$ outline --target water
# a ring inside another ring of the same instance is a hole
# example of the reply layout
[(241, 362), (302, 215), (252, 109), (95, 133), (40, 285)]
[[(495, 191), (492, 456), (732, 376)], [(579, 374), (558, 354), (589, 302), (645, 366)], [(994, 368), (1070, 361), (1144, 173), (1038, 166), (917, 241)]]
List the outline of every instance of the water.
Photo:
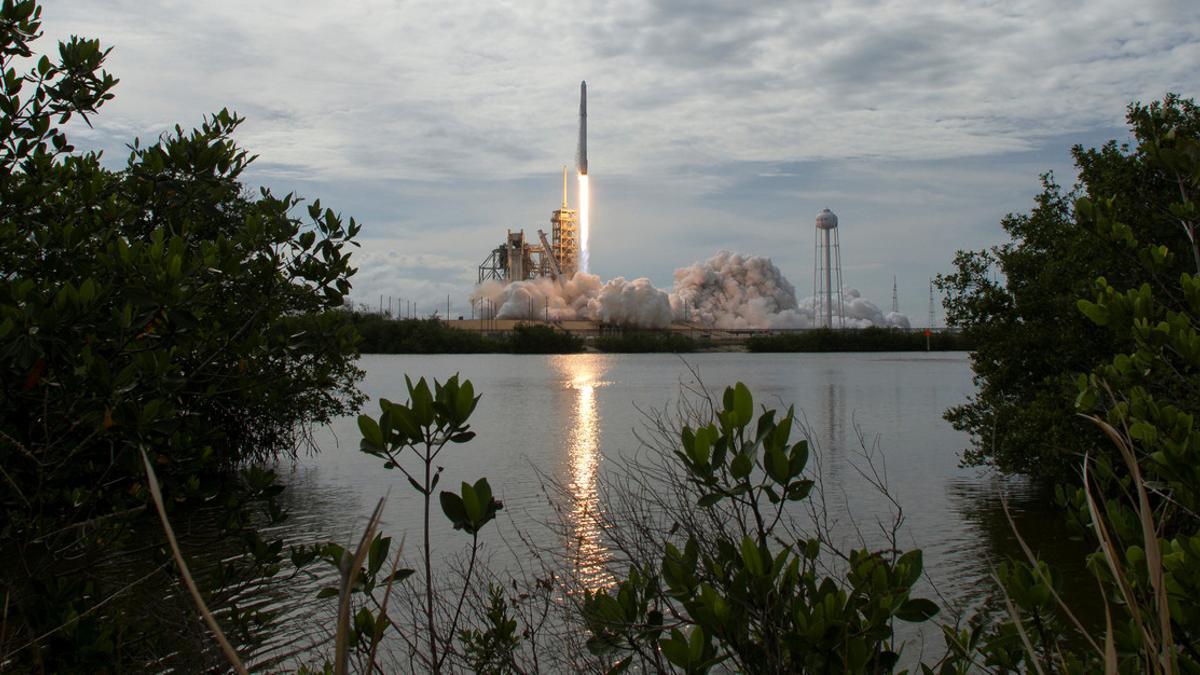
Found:
[[(971, 610), (986, 608), (992, 596), (991, 569), (1006, 555), (1020, 555), (1001, 507), (1001, 494), (1007, 494), (1014, 517), (1032, 547), (1051, 560), (1070, 561), (1080, 550), (1059, 531), (1044, 497), (1019, 480), (1001, 480), (983, 471), (959, 468), (958, 453), (970, 440), (942, 420), (942, 411), (965, 400), (974, 391), (968, 359), (963, 353), (803, 354), (704, 353), (681, 357), (660, 354), (523, 356), (501, 355), (375, 355), (362, 358), (368, 412), (378, 414), (378, 398), (406, 401), (404, 376), (444, 379), (455, 373), (472, 381), (482, 398), (471, 422), (479, 435), (467, 444), (448, 447), (436, 463), (444, 468), (440, 489), (456, 489), (459, 482), (486, 477), (505, 506), (502, 520), (483, 537), (493, 553), (492, 565), (503, 568), (520, 559), (505, 546), (514, 531), (538, 531), (541, 545), (554, 544), (535, 523), (554, 517), (542, 487), (546, 477), (564, 485), (574, 498), (563, 516), (586, 557), (605, 559), (604, 536), (581, 514), (584, 509), (605, 508), (596, 483), (617, 457), (637, 450), (635, 431), (645, 422), (640, 410), (660, 406), (679, 397), (681, 384), (695, 386), (697, 372), (706, 386), (717, 392), (738, 380), (747, 384), (758, 402), (783, 408), (793, 403), (821, 450), (827, 497), (836, 528), (849, 542), (859, 537), (852, 523), (858, 523), (869, 545), (879, 541), (877, 522), (888, 522), (894, 510), (863, 478), (862, 446), (877, 447), (876, 467), (885, 470), (889, 493), (904, 508), (899, 547), (923, 549), (928, 576), (920, 589), (951, 606)], [(349, 417), (319, 431), (314, 439), (321, 451), (280, 468), (293, 518), (281, 530), (290, 543), (331, 539), (346, 543), (357, 536), (378, 499), (387, 496), (383, 529), (398, 540), (406, 536), (406, 553), (419, 551), (421, 500), (399, 472), (383, 470), (381, 461), (358, 451), (357, 423)], [(333, 604), (310, 599), (321, 581), (313, 580), (299, 594), (275, 600), (292, 618), (313, 617), (316, 606)], [(431, 543), (437, 552), (459, 551), (470, 539), (452, 530), (438, 512)], [(937, 652), (941, 644), (937, 631), (906, 634), (915, 647)], [(296, 639), (282, 635), (268, 645), (268, 652)], [(1078, 565), (1067, 565), (1067, 575), (1084, 574)]]

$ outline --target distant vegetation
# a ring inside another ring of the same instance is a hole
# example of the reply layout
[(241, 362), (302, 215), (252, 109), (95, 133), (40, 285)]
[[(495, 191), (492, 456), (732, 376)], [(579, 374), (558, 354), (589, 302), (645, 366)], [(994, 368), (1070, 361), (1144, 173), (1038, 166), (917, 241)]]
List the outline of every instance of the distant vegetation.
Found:
[(691, 337), (670, 331), (660, 332), (636, 331), (598, 337), (593, 344), (599, 351), (614, 353), (683, 353), (692, 352), (709, 345), (707, 341), (701, 342)]
[(455, 329), (436, 319), (393, 319), (376, 314), (354, 313), (351, 320), (361, 337), (359, 348), (362, 353), (394, 354), (399, 353), (486, 353), (507, 351), (500, 340), (491, 338), (477, 332)]
[(526, 354), (575, 353), (583, 350), (583, 342), (580, 338), (544, 325), (519, 325), (509, 334), (489, 335), (474, 331), (450, 327), (438, 319), (393, 319), (375, 314), (353, 313), (352, 322), (361, 336), (359, 347), (362, 353), (394, 354), (407, 353), (427, 354), (436, 353), (513, 353)]
[[(864, 329), (816, 329), (776, 335), (753, 336), (745, 343), (750, 352), (843, 352), (866, 351), (923, 351), (927, 349), (927, 339), (924, 333), (884, 328), (868, 328)], [(969, 351), (972, 347), (970, 341), (959, 333), (935, 332), (928, 339), (928, 349), (935, 351)]]
[(583, 351), (583, 342), (581, 338), (544, 325), (518, 325), (510, 335), (505, 338), (509, 346), (509, 351), (520, 354), (573, 353)]

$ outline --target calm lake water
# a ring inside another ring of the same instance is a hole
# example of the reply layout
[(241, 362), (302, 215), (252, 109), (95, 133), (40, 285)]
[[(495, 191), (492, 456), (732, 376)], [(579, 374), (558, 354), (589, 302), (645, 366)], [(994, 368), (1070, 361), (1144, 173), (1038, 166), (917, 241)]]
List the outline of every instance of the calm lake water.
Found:
[[(618, 458), (638, 450), (636, 431), (645, 423), (640, 409), (660, 407), (681, 396), (681, 385), (696, 386), (696, 373), (717, 396), (725, 386), (742, 380), (760, 403), (783, 408), (793, 403), (820, 449), (827, 497), (835, 526), (850, 542), (857, 537), (852, 519), (872, 545), (878, 542), (876, 520), (890, 520), (892, 506), (862, 479), (862, 441), (877, 448), (884, 461), (889, 489), (905, 513), (899, 547), (923, 549), (928, 577), (922, 591), (946, 604), (970, 610), (985, 609), (991, 596), (990, 570), (1007, 555), (1019, 555), (1001, 507), (1001, 494), (1007, 494), (1016, 520), (1032, 546), (1050, 560), (1070, 559), (1080, 550), (1059, 531), (1044, 498), (1019, 480), (1001, 480), (983, 471), (959, 468), (959, 452), (969, 441), (940, 417), (948, 407), (961, 403), (974, 391), (966, 353), (776, 354), (707, 353), (680, 357), (672, 355), (375, 355), (362, 358), (369, 413), (378, 414), (378, 398), (406, 401), (405, 376), (444, 379), (455, 373), (472, 381), (482, 398), (471, 422), (479, 436), (467, 444), (448, 447), (437, 463), (444, 467), (441, 488), (486, 476), (505, 506), (500, 524), (486, 533), (495, 566), (505, 567), (516, 555), (499, 540), (553, 518), (541, 474), (565, 486), (578, 504), (605, 509), (597, 482)], [(398, 540), (407, 534), (406, 552), (419, 549), (421, 512), (419, 497), (399, 472), (382, 470), (382, 461), (359, 452), (356, 421), (348, 417), (316, 433), (320, 452), (280, 467), (292, 518), (279, 530), (290, 543), (330, 540), (348, 542), (359, 533), (379, 497), (388, 496), (383, 529)], [(306, 601), (324, 581), (318, 579), (267, 601), (299, 621), (311, 621), (317, 604), (331, 605), (332, 600)], [(438, 510), (433, 545), (437, 551), (460, 550), (469, 540), (445, 524)], [(575, 533), (593, 556), (605, 556), (603, 536), (580, 519)], [(927, 651), (940, 652), (940, 633), (928, 630), (907, 635), (917, 651), (924, 636)], [(281, 636), (267, 651), (303, 644)]]

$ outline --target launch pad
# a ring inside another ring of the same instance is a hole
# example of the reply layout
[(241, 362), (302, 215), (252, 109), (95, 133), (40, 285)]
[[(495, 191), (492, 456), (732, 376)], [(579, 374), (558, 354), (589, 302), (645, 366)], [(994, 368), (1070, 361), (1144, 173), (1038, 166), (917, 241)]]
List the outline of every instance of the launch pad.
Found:
[(524, 230), (508, 231), (504, 242), (492, 250), (488, 256), (478, 267), (478, 283), (497, 281), (504, 283), (547, 277), (556, 280), (573, 278), (579, 267), (578, 211), (569, 207), (567, 187), (567, 169), (563, 169), (563, 190), (561, 207), (552, 212), (549, 239), (542, 229), (537, 230), (538, 242), (534, 243), (527, 241)]

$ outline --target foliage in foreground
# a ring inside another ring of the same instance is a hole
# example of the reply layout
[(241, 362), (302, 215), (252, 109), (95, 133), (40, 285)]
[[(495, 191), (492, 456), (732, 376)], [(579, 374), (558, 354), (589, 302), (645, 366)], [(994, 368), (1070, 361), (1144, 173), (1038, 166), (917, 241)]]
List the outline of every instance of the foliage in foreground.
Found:
[[(939, 612), (937, 604), (911, 595), (922, 572), (922, 552), (895, 549), (836, 551), (818, 528), (812, 537), (796, 537), (795, 506), (811, 500), (814, 487), (807, 440), (792, 441), (793, 411), (755, 410), (750, 392), (741, 384), (728, 388), (710, 423), (681, 427), (665, 467), (688, 489), (681, 492), (651, 480), (643, 485), (675, 495), (653, 501), (668, 508), (648, 521), (612, 522), (637, 531), (607, 533), (634, 562), (605, 590), (585, 590), (576, 609), (598, 672), (895, 673), (902, 656), (894, 640), (895, 621), (927, 622)], [(1089, 565), (1105, 603), (1104, 629), (1096, 631), (1061, 600), (1064, 579), (1026, 547), (1026, 559), (1001, 561), (995, 571), (996, 588), (1006, 609), (1000, 621), (979, 614), (965, 623), (941, 626), (946, 652), (936, 663), (913, 665), (919, 673), (1200, 673), (1197, 639), (1200, 613), (1200, 529), (1196, 514), (1200, 495), (1200, 436), (1188, 417), (1166, 405), (1157, 407), (1130, 384), (1131, 397), (1109, 393), (1108, 420), (1093, 418), (1122, 460), (1118, 466), (1102, 458), (1086, 465), (1083, 485), (1059, 491), (1069, 519), (1097, 546)], [(456, 642), (447, 631), (419, 657), (435, 672), (446, 662), (489, 673), (540, 672), (520, 656), (538, 636), (536, 627), (515, 617), (501, 587), (491, 585), (484, 604), (470, 608)], [(444, 512), (474, 537), (469, 571), (473, 569), (478, 527), (470, 523), (470, 502), (485, 523), (494, 512), (484, 508), (491, 494), (468, 496), (466, 483), (462, 497), (443, 497)], [(364, 450), (378, 455), (389, 424), (363, 419)], [(441, 411), (472, 398), (469, 382), (451, 397), (435, 382)], [(1095, 303), (1084, 303), (1090, 312), (1120, 313), (1124, 299), (1104, 295)], [(1088, 402), (1110, 370), (1081, 381), (1082, 401)], [(1200, 345), (1200, 332), (1191, 320), (1177, 338)], [(1156, 308), (1151, 301), (1124, 314), (1128, 322)], [(651, 527), (658, 550), (636, 545)], [(437, 426), (453, 435), (457, 416)], [(459, 624), (462, 595), (453, 613), (455, 625)], [(674, 523), (668, 532), (652, 523)], [(1149, 410), (1165, 416), (1150, 421)], [(421, 490), (419, 475), (408, 477)], [(570, 659), (576, 669), (588, 662)]]
[[(1083, 196), (1073, 205), (1077, 223), (1099, 241), (1120, 252), (1126, 264), (1113, 275), (1093, 278), (1094, 291), (1074, 301), (1080, 315), (1093, 325), (1087, 333), (1109, 348), (1092, 353), (1095, 365), (1073, 378), (1074, 403), (1087, 417), (1079, 417), (1105, 438), (1101, 448), (1076, 440), (1081, 475), (1058, 486), (1057, 499), (1071, 526), (1097, 547), (1088, 561), (1104, 603), (1104, 630), (1090, 631), (1057, 595), (1065, 581), (1027, 549), (1028, 561), (1009, 561), (997, 574), (1005, 591), (1009, 620), (990, 630), (947, 631), (948, 643), (959, 659), (960, 673), (970, 668), (1073, 673), (1200, 673), (1200, 432), (1195, 417), (1200, 394), (1200, 274), (1180, 270), (1200, 267), (1200, 249), (1195, 242), (1200, 186), (1200, 116), (1191, 102), (1169, 98), (1165, 104), (1131, 108), (1131, 117), (1138, 125), (1140, 142), (1130, 166), (1153, 175), (1157, 185), (1170, 185), (1170, 191), (1092, 199)], [(1175, 229), (1167, 231), (1154, 226), (1166, 215)], [(1130, 197), (1157, 201), (1127, 203)]]
[(689, 481), (704, 491), (695, 508), (715, 511), (726, 501), (747, 517), (739, 536), (726, 532), (703, 538), (682, 531), (676, 543), (667, 542), (659, 559), (631, 568), (613, 590), (587, 593), (582, 612), (592, 636), (587, 645), (594, 653), (614, 656), (618, 672), (636, 663), (639, 669), (701, 673), (717, 667), (756, 673), (803, 672), (890, 672), (901, 657), (892, 643), (894, 620), (923, 622), (939, 611), (932, 601), (909, 596), (922, 571), (921, 552), (853, 550), (849, 553), (844, 578), (823, 574), (818, 561), (823, 549), (821, 539), (791, 540), (779, 526), (794, 505), (809, 498), (814, 481), (804, 476), (810, 454), (807, 440), (790, 441), (794, 420), (791, 408), (777, 421), (777, 411), (764, 408), (756, 418), (751, 393), (741, 383), (726, 390), (716, 421), (695, 429), (683, 427), (676, 455)]
[[(76, 152), (60, 126), (74, 119), (90, 119), (112, 95), (116, 80), (102, 69), (108, 52), (97, 41), (74, 38), (59, 45), (57, 57), (37, 55), (31, 47), (40, 34), (41, 9), (34, 0), (5, 1), (0, 11), (0, 381), (0, 588), (4, 589), (0, 652), (16, 668), (50, 671), (124, 667), (147, 655), (140, 650), (164, 648), (128, 637), (150, 630), (158, 617), (128, 608), (127, 587), (102, 573), (102, 563), (128, 543), (148, 501), (139, 451), (149, 453), (173, 509), (182, 512), (203, 504), (218, 506), (222, 531), (242, 552), (217, 568), (213, 594), (245, 577), (274, 574), (282, 543), (264, 541), (251, 525), (250, 506), (265, 505), (264, 521), (280, 519), (273, 473), (253, 469), (237, 472), (245, 463), (295, 451), (301, 423), (321, 423), (358, 406), (352, 329), (329, 310), (340, 306), (353, 272), (346, 249), (359, 226), (314, 203), (298, 217), (299, 198), (244, 190), (239, 177), (253, 159), (230, 139), (242, 119), (223, 110), (189, 133), (178, 127), (146, 147), (134, 140), (124, 170), (104, 169), (97, 154)], [(285, 330), (281, 319), (296, 314), (320, 316), (308, 331)]]
[(1196, 265), (1191, 254), (1172, 256), (1153, 269), (1142, 265), (1136, 248), (1106, 236), (1099, 236), (1073, 206), (1074, 197), (1084, 197), (1094, 204), (1111, 199), (1115, 215), (1138, 238), (1175, 251), (1189, 251), (1190, 233), (1168, 206), (1180, 199), (1180, 174), (1164, 163), (1154, 146), (1170, 132), (1180, 139), (1200, 138), (1200, 112), (1192, 102), (1169, 94), (1162, 103), (1130, 106), (1127, 118), (1136, 143), (1134, 148), (1111, 142), (1098, 149), (1072, 148), (1079, 175), (1079, 187), (1067, 194), (1047, 175), (1032, 212), (1009, 215), (1000, 223), (1012, 241), (986, 250), (957, 252), (952, 273), (938, 276), (936, 283), (943, 292), (948, 324), (961, 330), (973, 346), (972, 365), (978, 390), (967, 403), (950, 409), (945, 415), (955, 428), (970, 433), (973, 445), (964, 451), (964, 463), (1054, 480), (1075, 480), (1084, 452), (1111, 454), (1111, 447), (1093, 427), (1075, 416), (1076, 374), (1090, 372), (1112, 355), (1130, 348), (1129, 336), (1099, 329), (1076, 309), (1076, 300), (1092, 295), (1092, 281), (1101, 275), (1117, 288), (1139, 288), (1144, 282), (1159, 291), (1174, 294), (1164, 285)]

